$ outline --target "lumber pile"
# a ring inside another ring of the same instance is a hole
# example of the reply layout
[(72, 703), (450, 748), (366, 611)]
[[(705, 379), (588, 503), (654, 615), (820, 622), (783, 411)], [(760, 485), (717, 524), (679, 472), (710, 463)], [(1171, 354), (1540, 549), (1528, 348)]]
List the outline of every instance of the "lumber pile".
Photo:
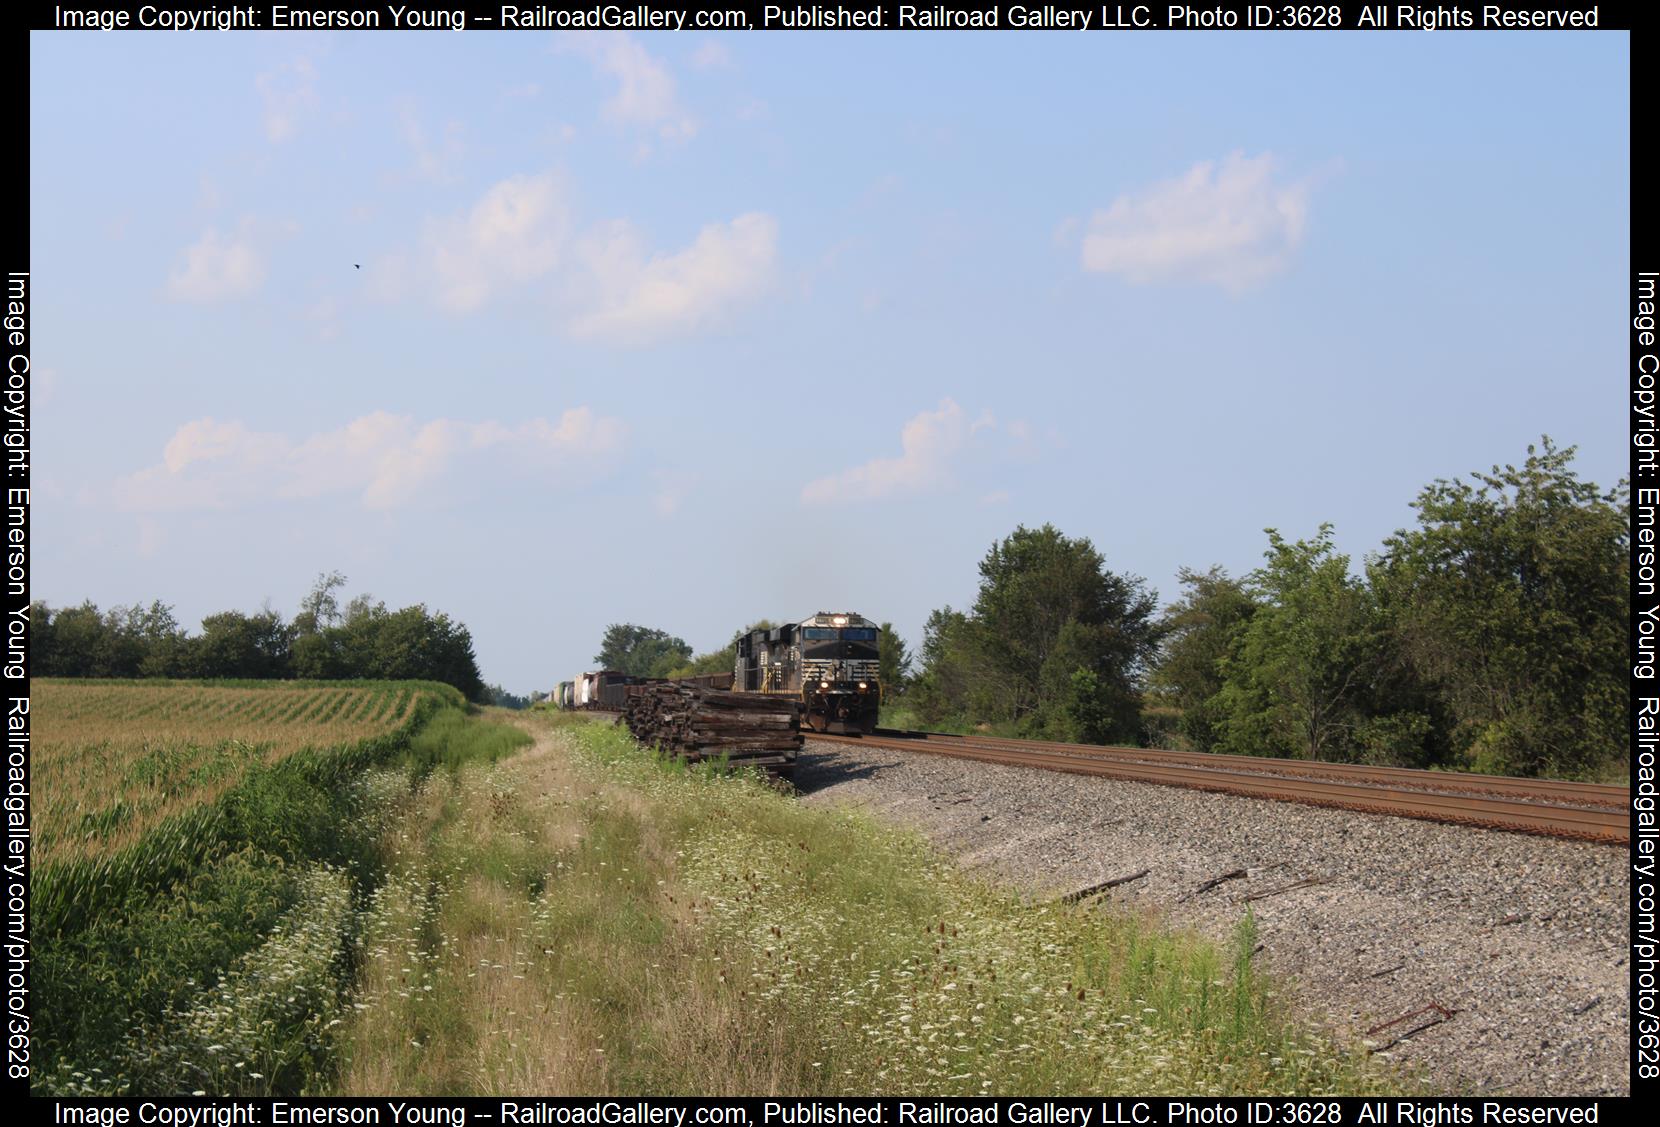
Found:
[(732, 763), (761, 766), (774, 771), (791, 767), (802, 744), (799, 701), (769, 694), (738, 692), (680, 681), (633, 685), (621, 721), (643, 745), (654, 746), (693, 762), (725, 755)]

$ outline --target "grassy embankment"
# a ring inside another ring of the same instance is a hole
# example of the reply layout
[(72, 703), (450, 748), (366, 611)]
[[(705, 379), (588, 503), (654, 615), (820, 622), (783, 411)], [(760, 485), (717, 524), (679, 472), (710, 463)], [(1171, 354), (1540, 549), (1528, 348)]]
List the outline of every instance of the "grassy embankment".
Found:
[(35, 720), (32, 880), (34, 1091), (69, 1094), (297, 1091), (320, 1088), (334, 1073), (332, 1033), (355, 971), (350, 957), (362, 903), (385, 873), (377, 849), (383, 826), (412, 780), (469, 757), (490, 758), (528, 741), (520, 732), (469, 717), (456, 690), (433, 683), (109, 682), (37, 680), (32, 687)]
[[(1383, 1083), (1359, 1062), (1291, 1032), (1251, 968), (1248, 921), (1231, 953), (1101, 914), (1029, 904), (955, 876), (917, 841), (850, 814), (810, 809), (754, 780), (653, 762), (612, 726), (534, 713), (535, 740), (478, 715), (442, 686), (128, 686), (59, 683), (40, 686), (38, 763), (51, 784), (36, 838), (38, 1091), (263, 1093), (1028, 1092), (1067, 1091), (1304, 1092), (1372, 1090)], [(216, 738), (243, 723), (243, 740)]]
[(432, 776), (412, 792), (382, 845), (390, 873), (367, 909), (355, 1013), (340, 1031), (341, 1091), (353, 1093), (1035, 1093), (1056, 1092), (1305, 1093), (1373, 1091), (1396, 1084), (1354, 1057), (1296, 1032), (1252, 967), (1249, 918), (1228, 950), (1106, 913), (1030, 903), (958, 876), (918, 841), (855, 814), (807, 807), (755, 780), (649, 760), (615, 727), (534, 712), (535, 747), (491, 766)]

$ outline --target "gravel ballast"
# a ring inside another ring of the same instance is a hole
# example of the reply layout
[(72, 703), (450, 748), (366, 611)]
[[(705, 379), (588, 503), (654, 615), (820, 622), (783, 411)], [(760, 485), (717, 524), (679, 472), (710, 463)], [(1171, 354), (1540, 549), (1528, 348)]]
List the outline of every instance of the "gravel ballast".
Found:
[[(1302, 1010), (1341, 1036), (1364, 1041), (1444, 1093), (1539, 1095), (1628, 1094), (1630, 1085), (1627, 1049), (1629, 896), (1624, 849), (1029, 769), (997, 766), (920, 753), (809, 741), (798, 760), (796, 782), (807, 803), (852, 805), (921, 831), (972, 873), (1013, 883), (1033, 896), (1054, 896), (1150, 870), (1090, 902), (1111, 909), (1155, 912), (1168, 923), (1226, 941), (1249, 907), (1255, 913), (1265, 966), (1289, 985)], [(1432, 1025), (1433, 1010), (1368, 1035), (1368, 1031), (1434, 1004), (1456, 1013)], [(1201, 892), (1198, 887), (1239, 868), (1246, 873)]]

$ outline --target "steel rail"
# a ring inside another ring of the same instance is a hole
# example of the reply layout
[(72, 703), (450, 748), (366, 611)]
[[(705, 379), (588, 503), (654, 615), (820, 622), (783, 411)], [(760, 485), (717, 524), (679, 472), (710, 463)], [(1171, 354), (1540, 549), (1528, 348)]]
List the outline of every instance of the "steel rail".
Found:
[(1239, 796), (1314, 805), (1618, 845), (1630, 842), (1629, 812), (1470, 794), (1451, 795), (1375, 783), (1286, 777), (1217, 766), (1122, 761), (1063, 750), (1048, 750), (1044, 744), (1015, 742), (1022, 746), (985, 746), (973, 738), (937, 737), (847, 736), (812, 732), (809, 739), (937, 754), (995, 764), (1035, 767), (1083, 775), (1188, 788)]
[(1600, 807), (1613, 810), (1629, 809), (1629, 787), (1578, 782), (1419, 769), (1166, 750), (1120, 746), (1046, 742), (977, 735), (970, 736), (878, 729), (876, 735), (898, 739), (962, 740), (983, 747), (1036, 748), (1111, 760), (1196, 766), (1288, 777), (1322, 778), (1389, 785), (1447, 793), (1487, 794), (1542, 799), (1567, 805)]

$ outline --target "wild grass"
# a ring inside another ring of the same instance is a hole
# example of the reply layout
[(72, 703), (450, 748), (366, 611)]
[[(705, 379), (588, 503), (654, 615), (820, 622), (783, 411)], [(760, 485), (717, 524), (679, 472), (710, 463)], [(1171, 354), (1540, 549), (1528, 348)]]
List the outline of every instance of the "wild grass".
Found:
[(533, 741), (522, 729), (499, 722), (510, 713), (506, 709), (494, 709), (496, 723), (478, 723), (474, 717), (455, 709), (438, 713), (412, 736), (405, 758), (406, 765), (423, 772), (439, 766), (453, 773), (465, 763), (492, 763)]
[(355, 1014), (341, 1033), (343, 1093), (938, 1094), (1129, 1092), (1318, 1094), (1386, 1090), (1395, 1084), (1349, 1053), (1299, 1031), (1250, 962), (1255, 932), (1246, 916), (1230, 950), (1128, 918), (1022, 900), (959, 875), (920, 841), (852, 813), (807, 808), (759, 780), (651, 760), (614, 726), (533, 717), (536, 747), (492, 766), (429, 775), (385, 844), (392, 871), (367, 915)]

